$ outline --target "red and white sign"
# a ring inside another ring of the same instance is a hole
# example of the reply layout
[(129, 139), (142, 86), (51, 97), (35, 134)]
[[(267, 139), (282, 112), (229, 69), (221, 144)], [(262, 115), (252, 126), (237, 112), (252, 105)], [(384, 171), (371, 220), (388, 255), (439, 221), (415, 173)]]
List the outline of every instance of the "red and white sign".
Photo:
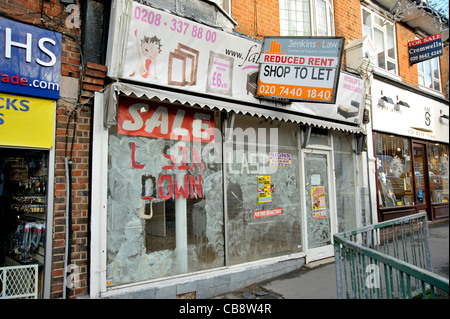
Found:
[(144, 136), (149, 137), (200, 142), (210, 142), (214, 141), (214, 113), (209, 111), (204, 110), (198, 111), (193, 109), (180, 107), (165, 103), (126, 97), (121, 97), (119, 101), (118, 112), (118, 134)]
[(272, 209), (260, 211), (255, 211), (254, 213), (254, 217), (257, 218), (273, 216), (277, 215), (281, 215), (282, 213), (282, 208), (275, 208), (277, 209)]

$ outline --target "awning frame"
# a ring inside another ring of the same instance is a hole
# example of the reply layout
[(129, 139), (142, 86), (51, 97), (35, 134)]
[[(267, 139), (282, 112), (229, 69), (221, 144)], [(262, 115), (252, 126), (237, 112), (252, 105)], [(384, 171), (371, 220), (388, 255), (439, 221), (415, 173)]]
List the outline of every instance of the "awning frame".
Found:
[(216, 110), (230, 112), (234, 112), (237, 114), (247, 114), (260, 117), (267, 119), (277, 120), (314, 126), (319, 128), (330, 129), (353, 133), (359, 133), (366, 134), (362, 127), (338, 123), (285, 112), (256, 106), (251, 106), (236, 102), (230, 102), (218, 99), (198, 96), (187, 93), (182, 93), (169, 90), (164, 90), (152, 87), (146, 87), (129, 83), (116, 81), (107, 86), (104, 90), (104, 125), (107, 127), (117, 124), (117, 96), (121, 94), (128, 96), (134, 95), (139, 98), (157, 99), (174, 103), (178, 102), (184, 105), (195, 106)]

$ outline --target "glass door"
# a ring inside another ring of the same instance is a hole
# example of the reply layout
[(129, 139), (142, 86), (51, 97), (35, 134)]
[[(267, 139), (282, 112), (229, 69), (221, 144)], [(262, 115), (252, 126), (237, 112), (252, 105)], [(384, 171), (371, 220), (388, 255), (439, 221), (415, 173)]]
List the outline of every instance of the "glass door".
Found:
[(332, 236), (336, 231), (336, 217), (334, 201), (335, 196), (334, 185), (330, 177), (332, 176), (331, 157), (331, 152), (324, 150), (303, 150), (302, 153), (304, 172), (304, 201), (306, 217), (306, 224), (307, 262), (333, 256)]
[(421, 212), (426, 211), (428, 215), (428, 218), (430, 218), (429, 212), (428, 187), (428, 174), (426, 168), (426, 160), (425, 145), (418, 143), (413, 143), (414, 182), (415, 190), (415, 196), (417, 208), (417, 212)]

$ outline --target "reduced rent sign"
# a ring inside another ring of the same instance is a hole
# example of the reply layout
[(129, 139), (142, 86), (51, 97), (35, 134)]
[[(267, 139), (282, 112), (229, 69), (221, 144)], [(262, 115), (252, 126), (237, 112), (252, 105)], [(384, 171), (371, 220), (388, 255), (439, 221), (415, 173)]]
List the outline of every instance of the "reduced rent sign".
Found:
[(257, 96), (261, 98), (276, 99), (283, 99), (293, 101), (310, 101), (328, 103), (335, 103), (344, 41), (344, 37), (265, 37), (262, 54), (259, 60), (260, 66)]
[(435, 35), (424, 38), (417, 40), (408, 42), (409, 61), (411, 65), (427, 60), (434, 58), (443, 54), (442, 38), (442, 34), (440, 33)]

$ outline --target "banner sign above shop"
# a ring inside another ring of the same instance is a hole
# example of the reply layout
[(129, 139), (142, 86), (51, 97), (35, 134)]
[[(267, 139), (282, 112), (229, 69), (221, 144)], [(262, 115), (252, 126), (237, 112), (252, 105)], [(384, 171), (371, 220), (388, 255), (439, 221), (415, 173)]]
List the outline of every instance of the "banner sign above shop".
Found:
[[(363, 110), (362, 100), (364, 83), (359, 76), (340, 72), (342, 48), (343, 42), (341, 38), (304, 39), (305, 46), (320, 46), (307, 51), (292, 52), (285, 61), (292, 70), (288, 75), (303, 77), (307, 71), (310, 80), (302, 90), (302, 97), (307, 103), (289, 97), (292, 103), (283, 103), (262, 99), (257, 94), (258, 73), (260, 69), (259, 63), (263, 44), (258, 40), (240, 36), (217, 29), (129, 0), (118, 0), (113, 12), (107, 62), (109, 77), (122, 79), (145, 85), (149, 84), (185, 91), (190, 94), (195, 93), (237, 102), (234, 106), (238, 112), (240, 103), (250, 104), (256, 109), (269, 108), (328, 119), (354, 124), (360, 124)], [(268, 54), (269, 64), (274, 66), (285, 57)], [(284, 90), (287, 94), (293, 90)], [(300, 91), (296, 89), (293, 93)]]
[(55, 106), (55, 102), (51, 100), (41, 99), (21, 96), (11, 95), (0, 93), (0, 146), (29, 147), (45, 148), (49, 149), (53, 147), (54, 138)]
[(61, 59), (61, 41), (62, 37), (60, 33), (55, 32), (0, 18), (0, 91), (40, 97), (52, 99), (58, 99), (60, 91)]
[(278, 98), (290, 100), (313, 101), (317, 102), (334, 103), (336, 98), (344, 41), (344, 37), (264, 37), (263, 53), (260, 58), (261, 68), (259, 76), (257, 95), (263, 98)]
[(443, 53), (442, 38), (442, 34), (441, 33), (434, 35), (417, 40), (408, 42), (409, 61), (411, 65), (417, 63), (437, 57), (444, 54)]

